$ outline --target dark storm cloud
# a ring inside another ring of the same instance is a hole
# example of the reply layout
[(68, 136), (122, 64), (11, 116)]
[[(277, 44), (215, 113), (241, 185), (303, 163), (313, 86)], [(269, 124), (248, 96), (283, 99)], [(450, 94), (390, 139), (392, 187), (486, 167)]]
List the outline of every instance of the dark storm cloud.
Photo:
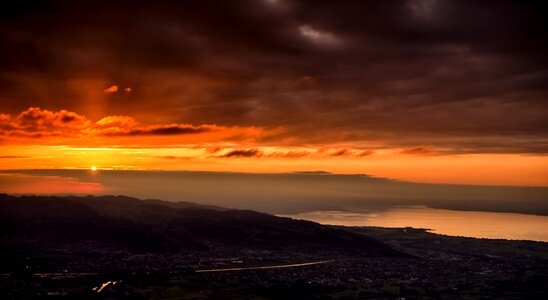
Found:
[[(381, 141), (388, 145), (411, 149), (423, 146), (465, 153), (548, 153), (548, 87), (548, 38), (548, 6), (540, 1), (462, 1), (452, 0), (364, 1), (283, 1), (242, 0), (238, 1), (92, 1), (38, 1), (21, 3), (0, 14), (0, 113), (16, 113), (32, 106), (81, 112), (87, 116), (102, 108), (110, 114), (132, 115), (140, 119), (162, 120), (177, 123), (279, 127), (288, 128), (283, 135), (263, 141), (273, 143), (286, 137), (298, 144), (321, 144), (329, 142)], [(114, 84), (133, 89), (130, 94), (119, 93), (105, 94), (102, 90)]]

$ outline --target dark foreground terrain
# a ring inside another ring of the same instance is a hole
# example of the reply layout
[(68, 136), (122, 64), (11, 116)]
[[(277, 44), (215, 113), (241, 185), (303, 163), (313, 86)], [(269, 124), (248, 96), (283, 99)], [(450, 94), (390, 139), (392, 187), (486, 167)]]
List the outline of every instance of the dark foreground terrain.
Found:
[(288, 219), (250, 211), (232, 210), (189, 203), (173, 203), (156, 200), (140, 200), (127, 197), (17, 197), (0, 194), (0, 299), (60, 298), (89, 299), (388, 299), (548, 299), (548, 243), (464, 238), (436, 235), (425, 230), (408, 228), (396, 229), (325, 226), (311, 222)]

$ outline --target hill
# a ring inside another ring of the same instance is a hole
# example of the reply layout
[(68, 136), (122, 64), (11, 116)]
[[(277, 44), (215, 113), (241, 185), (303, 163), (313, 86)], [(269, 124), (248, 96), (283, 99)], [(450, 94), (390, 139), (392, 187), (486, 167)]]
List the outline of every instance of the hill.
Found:
[(24, 299), (54, 297), (73, 299), (394, 299), (547, 299), (548, 243), (539, 242), (478, 239), (437, 235), (422, 229), (326, 226), (311, 222), (278, 217), (252, 211), (228, 209), (183, 202), (175, 203), (156, 200), (141, 200), (124, 196), (84, 197), (45, 197), (27, 196), (17, 197), (0, 194), (0, 299)]
[[(121, 264), (118, 268), (158, 266), (158, 261), (164, 260), (166, 265), (172, 265), (171, 260), (195, 262), (198, 257), (206, 258), (243, 257), (275, 261), (282, 257), (300, 257), (304, 259), (350, 255), (369, 256), (399, 256), (403, 254), (372, 238), (312, 222), (290, 219), (247, 210), (234, 210), (211, 206), (204, 206), (186, 202), (175, 203), (156, 200), (141, 200), (124, 196), (74, 197), (10, 196), (0, 194), (0, 242), (4, 249), (12, 249), (12, 255), (3, 255), (9, 258), (15, 253), (41, 252), (59, 255), (85, 255), (83, 261), (91, 261), (86, 256), (99, 255), (104, 258), (119, 255), (129, 257), (148, 254), (152, 255), (149, 261)], [(94, 265), (100, 267), (101, 262), (94, 261)], [(89, 268), (84, 262), (79, 266)]]

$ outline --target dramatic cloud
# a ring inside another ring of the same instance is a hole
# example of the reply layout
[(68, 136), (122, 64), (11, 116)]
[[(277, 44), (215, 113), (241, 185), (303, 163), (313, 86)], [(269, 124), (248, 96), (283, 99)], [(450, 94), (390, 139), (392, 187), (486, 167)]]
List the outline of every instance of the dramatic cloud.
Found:
[(9, 115), (2, 115), (0, 119), (0, 135), (19, 137), (47, 137), (51, 136), (64, 137), (99, 136), (128, 136), (151, 135), (176, 135), (200, 133), (216, 130), (222, 130), (222, 128), (212, 125), (206, 125), (196, 126), (185, 124), (177, 124), (155, 125), (142, 126), (134, 118), (127, 116), (107, 116), (94, 123), (85, 117), (73, 112), (63, 110), (56, 112), (45, 110), (36, 107), (32, 107), (13, 118)]
[(32, 107), (22, 112), (16, 117), (15, 122), (19, 128), (28, 129), (36, 129), (38, 130), (52, 128), (81, 128), (86, 126), (90, 123), (86, 118), (75, 113), (64, 110), (58, 112), (54, 112), (47, 110), (42, 110), (37, 107)]
[(142, 129), (139, 129), (128, 132), (129, 136), (130, 135), (150, 134), (155, 135), (170, 135), (185, 134), (205, 132), (211, 130), (206, 126), (198, 126), (198, 127), (190, 125), (183, 125), (173, 124), (171, 125), (160, 126), (154, 127), (150, 127)]
[(109, 116), (104, 118), (103, 118), (96, 123), (98, 130), (95, 132), (100, 135), (115, 136), (122, 136), (127, 135), (131, 136), (142, 135), (171, 135), (186, 134), (206, 132), (215, 129), (215, 126), (208, 125), (196, 126), (181, 124), (156, 125), (141, 127), (132, 117), (126, 116)]
[[(92, 120), (111, 115), (129, 116), (150, 125), (88, 125), (106, 135), (179, 135), (209, 133), (213, 128), (187, 124), (212, 124), (224, 128), (285, 129), (275, 136), (233, 132), (233, 137), (273, 145), (321, 147), (326, 144), (339, 144), (333, 147), (353, 149), (411, 149), (425, 145), (446, 153), (491, 153), (548, 154), (548, 87), (548, 42), (548, 16), (545, 4), (540, 1), (462, 1), (454, 0), (362, 1), (274, 0), (210, 1), (45, 1), (12, 4), (0, 14), (0, 109), (0, 131), (12, 135), (65, 134), (71, 128), (73, 135), (88, 127), (73, 115), (62, 116), (61, 110), (76, 111)], [(25, 120), (5, 120), (7, 114), (14, 115), (34, 106), (45, 107), (61, 114), (44, 116), (31, 111)], [(255, 148), (260, 145), (250, 144), (242, 147)]]
[(32, 107), (18, 114), (14, 119), (8, 114), (0, 115), (0, 136), (10, 136), (33, 137), (68, 135), (76, 133), (90, 125), (90, 121), (86, 118), (75, 113), (64, 110), (56, 112), (45, 110), (36, 107)]

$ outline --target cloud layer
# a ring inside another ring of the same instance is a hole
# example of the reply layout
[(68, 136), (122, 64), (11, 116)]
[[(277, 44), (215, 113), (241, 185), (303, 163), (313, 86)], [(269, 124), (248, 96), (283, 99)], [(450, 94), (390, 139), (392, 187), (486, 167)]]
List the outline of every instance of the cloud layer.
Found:
[[(492, 1), (422, 0), (392, 1), (245, 0), (237, 1), (95, 1), (89, 4), (78, 1), (41, 1), (16, 5), (0, 14), (0, 113), (15, 115), (24, 110), (27, 115), (6, 120), (6, 115), (0, 116), (2, 130), (13, 135), (55, 135), (67, 131), (80, 131), (90, 119), (80, 119), (68, 111), (76, 111), (94, 120), (110, 115), (131, 116), (153, 127), (106, 127), (92, 122), (93, 131), (107, 135), (181, 135), (209, 131), (213, 128), (183, 124), (214, 124), (221, 127), (285, 128), (283, 132), (263, 139), (264, 143), (295, 145), (351, 144), (355, 147), (394, 147), (411, 149), (405, 153), (447, 152), (452, 153), (548, 153), (548, 87), (548, 42), (548, 15), (545, 3), (525, 1)], [(58, 112), (44, 117), (44, 111), (27, 111), (36, 106)]]
[(222, 128), (212, 125), (207, 125), (195, 126), (187, 124), (150, 125), (146, 126), (140, 125), (134, 118), (127, 116), (107, 116), (94, 123), (86, 117), (73, 112), (63, 110), (56, 112), (41, 109), (37, 107), (32, 107), (13, 117), (6, 114), (0, 115), (0, 136), (13, 137), (29, 137), (33, 138), (46, 137), (75, 137), (98, 136), (129, 136), (152, 135), (176, 135), (200, 133), (216, 130), (221, 130)]

